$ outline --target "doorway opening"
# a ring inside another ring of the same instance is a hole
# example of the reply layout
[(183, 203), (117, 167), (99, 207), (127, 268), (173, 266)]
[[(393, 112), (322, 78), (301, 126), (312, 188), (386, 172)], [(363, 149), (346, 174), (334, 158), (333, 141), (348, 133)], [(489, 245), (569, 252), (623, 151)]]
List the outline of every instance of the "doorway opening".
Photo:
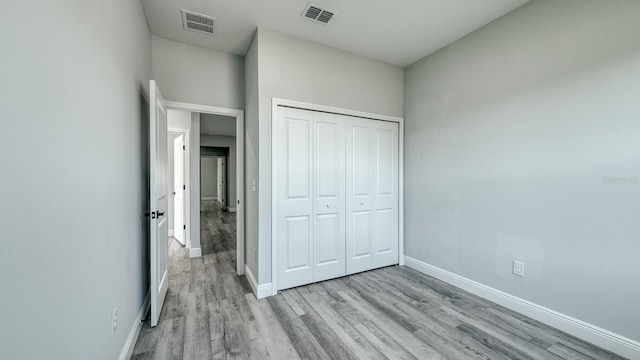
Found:
[[(185, 175), (184, 234), (188, 257), (192, 258), (210, 254), (220, 251), (226, 251), (238, 275), (245, 275), (244, 232), (244, 111), (168, 101), (169, 128), (177, 134), (176, 128), (186, 132), (184, 170)], [(170, 142), (179, 136), (169, 132)], [(174, 229), (173, 237), (177, 240), (178, 231)], [(175, 225), (179, 216), (173, 216)], [(180, 148), (176, 144), (174, 152)]]
[(230, 204), (229, 178), (230, 151), (229, 147), (200, 146), (200, 187), (201, 191), (200, 220), (200, 233), (202, 256), (227, 252), (232, 255), (236, 250), (236, 209), (232, 208)]

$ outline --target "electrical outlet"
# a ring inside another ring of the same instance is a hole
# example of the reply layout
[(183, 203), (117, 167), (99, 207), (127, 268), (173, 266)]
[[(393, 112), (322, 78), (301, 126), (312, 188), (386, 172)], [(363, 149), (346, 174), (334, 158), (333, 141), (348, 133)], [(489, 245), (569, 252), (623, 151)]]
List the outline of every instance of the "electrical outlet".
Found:
[(512, 273), (517, 276), (524, 277), (524, 262), (514, 260), (513, 263)]
[(117, 314), (118, 310), (119, 309), (115, 308), (111, 316), (112, 330), (112, 334), (115, 333), (115, 332), (117, 328)]

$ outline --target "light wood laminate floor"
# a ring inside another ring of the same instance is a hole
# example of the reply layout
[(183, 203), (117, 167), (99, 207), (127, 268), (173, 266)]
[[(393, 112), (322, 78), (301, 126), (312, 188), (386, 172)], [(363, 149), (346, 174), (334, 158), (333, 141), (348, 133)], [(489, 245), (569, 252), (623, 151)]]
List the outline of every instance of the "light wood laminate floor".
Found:
[(408, 268), (395, 266), (287, 290), (267, 299), (256, 300), (245, 277), (235, 275), (235, 251), (223, 251), (188, 260), (187, 251), (174, 240), (170, 244), (170, 265), (169, 288), (158, 326), (154, 328), (143, 326), (131, 359), (622, 359), (617, 356), (514, 312)]

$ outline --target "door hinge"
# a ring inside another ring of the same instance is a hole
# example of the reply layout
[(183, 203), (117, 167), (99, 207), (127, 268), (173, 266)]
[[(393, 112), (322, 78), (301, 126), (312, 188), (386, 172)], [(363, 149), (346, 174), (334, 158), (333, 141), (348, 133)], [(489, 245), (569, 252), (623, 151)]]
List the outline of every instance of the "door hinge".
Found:
[(183, 146), (183, 150), (186, 150), (186, 148), (184, 144)]
[(186, 230), (186, 225), (183, 225), (183, 230)]
[(186, 190), (186, 185), (183, 185), (183, 190)]

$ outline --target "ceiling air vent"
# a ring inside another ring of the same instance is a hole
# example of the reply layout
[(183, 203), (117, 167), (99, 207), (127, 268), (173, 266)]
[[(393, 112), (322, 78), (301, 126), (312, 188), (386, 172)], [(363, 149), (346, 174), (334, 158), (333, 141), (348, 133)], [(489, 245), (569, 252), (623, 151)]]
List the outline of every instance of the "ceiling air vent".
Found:
[(325, 24), (329, 22), (334, 15), (333, 11), (319, 6), (315, 4), (308, 3), (303, 12), (301, 16), (304, 18), (308, 19)]
[(184, 29), (194, 31), (211, 35), (216, 35), (216, 30), (215, 26), (216, 20), (215, 18), (205, 15), (193, 12), (182, 10), (182, 14), (183, 24)]

